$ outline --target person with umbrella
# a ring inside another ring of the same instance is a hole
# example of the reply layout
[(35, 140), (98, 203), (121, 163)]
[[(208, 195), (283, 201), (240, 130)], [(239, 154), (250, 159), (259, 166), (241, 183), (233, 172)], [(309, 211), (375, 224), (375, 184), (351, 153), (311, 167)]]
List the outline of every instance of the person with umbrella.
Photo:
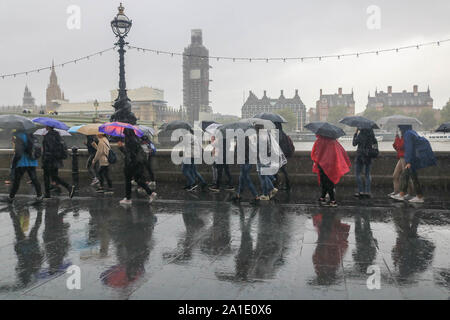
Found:
[(313, 172), (317, 174), (322, 193), (319, 199), (320, 204), (327, 204), (326, 200), (326, 196), (328, 193), (330, 200), (328, 205), (332, 207), (337, 207), (337, 204), (335, 200), (335, 186), (345, 174), (349, 172), (351, 164), (348, 155), (342, 146), (337, 140), (340, 136), (344, 136), (345, 132), (340, 128), (325, 122), (313, 122), (306, 125), (305, 127), (315, 133), (317, 138), (313, 146), (311, 154), (311, 158), (313, 162)]
[[(227, 185), (224, 189), (230, 191), (234, 190), (232, 183), (232, 179), (226, 157), (228, 151), (230, 147), (230, 141), (226, 139), (227, 138), (219, 134), (219, 138), (215, 137), (215, 141), (213, 142), (213, 146), (215, 154), (215, 158), (216, 160), (214, 164), (217, 171), (217, 177), (215, 181), (215, 185), (209, 188), (212, 192), (219, 192), (223, 173), (224, 172), (227, 178)], [(221, 148), (222, 152), (218, 152), (219, 148)], [(221, 155), (221, 158), (217, 158)]]
[[(45, 126), (48, 132), (43, 139), (43, 148), (42, 163), (44, 174), (45, 198), (51, 198), (50, 189), (50, 180), (55, 182), (57, 184), (61, 185), (67, 189), (69, 193), (69, 197), (72, 198), (75, 191), (75, 185), (71, 186), (59, 177), (58, 170), (63, 167), (63, 160), (68, 157), (67, 148), (59, 133), (50, 126)], [(66, 130), (69, 128), (60, 128)]]
[(86, 163), (86, 167), (88, 171), (92, 178), (91, 186), (94, 186), (100, 182), (97, 176), (98, 166), (99, 168), (99, 162), (93, 163), (94, 156), (95, 158), (97, 151), (97, 144), (98, 140), (97, 140), (95, 135), (87, 135), (85, 144), (87, 148), (89, 156), (88, 159)]
[[(273, 182), (274, 178), (273, 175), (269, 175), (264, 171), (269, 165), (265, 164), (262, 158), (269, 159), (271, 150), (271, 138), (269, 134), (264, 134), (260, 132), (265, 126), (258, 124), (255, 127), (257, 135), (257, 170), (260, 181), (262, 191), (262, 195), (259, 196), (259, 200), (267, 201), (274, 197), (278, 190), (278, 189), (274, 187)], [(262, 155), (259, 148), (262, 144), (267, 144), (266, 150), (267, 154)]]
[[(371, 171), (372, 159), (378, 155), (373, 151), (378, 150), (377, 141), (372, 128), (357, 128), (352, 141), (353, 146), (357, 146), (356, 158), (355, 162), (355, 172), (358, 190), (355, 196), (361, 198), (365, 197), (370, 198), (371, 196)], [(364, 169), (365, 183), (363, 184), (361, 177), (361, 173)]]
[[(400, 184), (401, 186), (400, 178), (403, 173), (405, 169), (406, 163), (404, 157), (405, 150), (404, 149), (404, 136), (405, 132), (412, 129), (412, 125), (398, 125), (401, 133), (401, 137), (397, 134), (394, 141), (393, 148), (396, 150), (397, 154), (398, 161), (394, 170), (393, 177), (393, 181), (394, 191), (388, 196), (391, 197), (400, 193)], [(410, 191), (412, 191), (413, 187), (411, 183), (409, 183), (410, 187)]]
[(148, 135), (143, 135), (141, 139), (141, 143), (145, 153), (146, 153), (146, 160), (144, 164), (145, 169), (147, 170), (149, 175), (149, 180), (148, 184), (153, 188), (157, 187), (156, 186), (156, 182), (154, 173), (152, 167), (152, 158), (156, 152), (156, 148), (155, 146)]
[(123, 129), (123, 133), (125, 137), (124, 142), (120, 141), (118, 143), (120, 151), (124, 154), (125, 158), (124, 160), (125, 166), (124, 165), (125, 183), (125, 198), (120, 201), (120, 204), (128, 205), (132, 204), (131, 195), (132, 184), (131, 182), (133, 178), (140, 187), (144, 189), (149, 197), (149, 201), (150, 203), (154, 201), (157, 195), (155, 192), (153, 192), (145, 182), (143, 178), (144, 165), (145, 159), (145, 154), (142, 148), (139, 140), (134, 129), (128, 127)]
[(14, 178), (8, 199), (8, 202), (13, 202), (16, 194), (19, 188), (21, 179), (26, 171), (31, 180), (36, 192), (37, 197), (36, 201), (42, 201), (42, 196), (41, 187), (36, 174), (36, 167), (38, 166), (38, 162), (32, 152), (33, 148), (34, 138), (31, 134), (23, 131), (18, 131), (14, 133), (15, 138), (14, 157), (12, 163), (12, 170), (14, 170)]
[[(98, 142), (95, 156), (92, 161), (92, 165), (94, 168), (98, 161), (98, 165), (99, 163), (98, 177), (100, 185), (97, 189), (97, 193), (113, 193), (112, 185), (112, 181), (109, 175), (109, 165), (108, 156), (111, 149), (109, 142), (104, 133), (99, 133), (97, 136), (99, 142)], [(104, 185), (105, 179), (108, 185), (108, 188), (105, 192)]]
[(182, 172), (187, 180), (187, 185), (183, 188), (188, 191), (194, 191), (198, 186), (197, 180), (199, 180), (202, 191), (207, 187), (207, 183), (198, 171), (197, 171), (195, 163), (195, 159), (200, 157), (195, 150), (202, 152), (202, 145), (195, 136), (191, 128), (188, 133), (183, 136), (183, 149)]

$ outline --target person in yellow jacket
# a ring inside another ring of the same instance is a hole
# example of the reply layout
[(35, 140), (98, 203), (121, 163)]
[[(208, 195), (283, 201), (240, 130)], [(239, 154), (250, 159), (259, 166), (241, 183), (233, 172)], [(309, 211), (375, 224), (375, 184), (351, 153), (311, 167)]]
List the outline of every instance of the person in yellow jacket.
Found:
[[(94, 158), (92, 162), (92, 167), (98, 162), (99, 164), (98, 177), (100, 185), (97, 189), (98, 193), (113, 193), (112, 186), (112, 181), (109, 175), (109, 163), (108, 158), (109, 152), (111, 148), (108, 140), (104, 134), (98, 134), (98, 144), (95, 146), (97, 150)], [(104, 183), (106, 179), (108, 186), (107, 190), (104, 189)]]

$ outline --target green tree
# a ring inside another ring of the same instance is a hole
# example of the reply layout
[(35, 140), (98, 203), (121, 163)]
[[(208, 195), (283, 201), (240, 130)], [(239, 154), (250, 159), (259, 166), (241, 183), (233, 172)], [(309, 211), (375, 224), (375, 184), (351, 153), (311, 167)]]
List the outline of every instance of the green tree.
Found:
[(419, 115), (418, 118), (423, 124), (424, 129), (428, 130), (434, 128), (437, 124), (437, 122), (434, 115), (434, 111), (430, 109), (425, 109), (427, 110), (423, 110)]
[(440, 112), (441, 120), (442, 123), (446, 122), (450, 122), (450, 99)]
[(347, 116), (347, 107), (345, 106), (338, 106), (330, 108), (330, 112), (329, 110), (327, 121), (335, 125), (344, 126), (338, 122), (343, 118)]
[(287, 132), (294, 132), (297, 128), (297, 118), (295, 113), (292, 109), (288, 108), (284, 108), (275, 112), (274, 113), (279, 115), (285, 118), (288, 122), (283, 124), (283, 130)]

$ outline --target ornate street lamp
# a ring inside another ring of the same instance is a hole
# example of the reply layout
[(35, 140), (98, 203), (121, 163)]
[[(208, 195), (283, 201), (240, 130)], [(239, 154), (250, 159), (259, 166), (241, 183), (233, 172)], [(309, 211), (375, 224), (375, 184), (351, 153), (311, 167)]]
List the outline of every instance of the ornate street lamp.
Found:
[(118, 121), (132, 124), (136, 124), (136, 117), (131, 111), (131, 105), (130, 100), (127, 95), (125, 76), (124, 54), (125, 54), (124, 46), (128, 44), (124, 39), (127, 35), (131, 28), (132, 22), (124, 13), (124, 8), (121, 2), (118, 8), (118, 13), (111, 22), (111, 27), (115, 35), (119, 40), (114, 44), (119, 46), (119, 87), (118, 96), (114, 102), (115, 113), (110, 117), (111, 121)]

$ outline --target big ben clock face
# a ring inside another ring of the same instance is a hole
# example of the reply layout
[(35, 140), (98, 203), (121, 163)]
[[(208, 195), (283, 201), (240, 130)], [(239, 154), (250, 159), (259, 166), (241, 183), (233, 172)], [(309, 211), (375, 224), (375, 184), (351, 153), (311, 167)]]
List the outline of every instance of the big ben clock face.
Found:
[(200, 79), (201, 77), (201, 70), (199, 69), (191, 69), (190, 72), (190, 79)]

